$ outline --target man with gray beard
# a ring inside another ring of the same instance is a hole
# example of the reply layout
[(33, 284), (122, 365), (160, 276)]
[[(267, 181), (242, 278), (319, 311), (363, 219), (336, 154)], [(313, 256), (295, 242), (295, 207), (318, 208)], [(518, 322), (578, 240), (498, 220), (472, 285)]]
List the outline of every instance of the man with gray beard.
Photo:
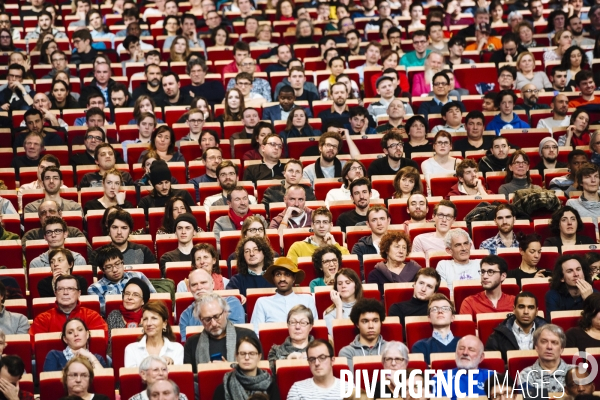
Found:
[[(446, 388), (442, 385), (439, 394), (437, 390), (437, 384), (438, 374), (433, 379), (435, 397), (449, 397), (456, 400), (457, 394), (453, 392), (456, 385), (456, 381), (458, 378), (458, 387), (461, 393), (472, 393), (482, 396), (486, 394), (485, 389), (485, 381), (496, 372), (485, 369), (479, 368), (479, 364), (484, 360), (484, 347), (479, 338), (473, 335), (467, 335), (459, 340), (455, 354), (456, 368), (442, 372), (444, 377), (442, 381), (446, 381), (450, 383), (450, 392), (446, 393)], [(469, 389), (469, 371), (475, 371), (472, 382), (473, 386)], [(456, 376), (459, 370), (465, 370), (464, 373), (457, 378)]]

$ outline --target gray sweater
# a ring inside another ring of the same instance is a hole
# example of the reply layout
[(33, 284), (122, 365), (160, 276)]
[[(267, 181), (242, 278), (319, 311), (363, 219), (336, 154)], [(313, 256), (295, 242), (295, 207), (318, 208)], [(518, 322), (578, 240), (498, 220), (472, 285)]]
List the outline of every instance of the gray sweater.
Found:
[(518, 190), (523, 189), (540, 189), (540, 187), (536, 185), (530, 185), (527, 180), (528, 179), (524, 179), (512, 178), (511, 182), (501, 185), (499, 189), (499, 194), (504, 194), (508, 200), (509, 194), (513, 193)]
[(1, 312), (0, 310), (0, 328), (4, 334), (8, 335), (17, 334), (25, 334), (29, 332), (29, 323), (27, 317), (21, 314), (15, 313), (8, 311), (3, 307)]
[[(49, 260), (49, 255), (50, 249), (32, 260), (29, 266), (30, 269), (33, 268), (50, 267)], [(74, 265), (88, 265), (85, 259), (80, 253), (70, 250), (74, 258)]]
[(373, 347), (369, 347), (360, 343), (359, 339), (359, 335), (357, 335), (352, 343), (342, 348), (339, 353), (339, 357), (346, 357), (348, 362), (349, 369), (353, 372), (353, 356), (381, 355), (381, 349), (385, 343), (385, 341), (380, 335), (377, 342)]
[(577, 210), (581, 217), (592, 217), (593, 221), (596, 226), (596, 231), (598, 231), (597, 220), (600, 215), (600, 202), (592, 201), (588, 201), (583, 194), (577, 199), (569, 199), (566, 203), (567, 206), (570, 206)]

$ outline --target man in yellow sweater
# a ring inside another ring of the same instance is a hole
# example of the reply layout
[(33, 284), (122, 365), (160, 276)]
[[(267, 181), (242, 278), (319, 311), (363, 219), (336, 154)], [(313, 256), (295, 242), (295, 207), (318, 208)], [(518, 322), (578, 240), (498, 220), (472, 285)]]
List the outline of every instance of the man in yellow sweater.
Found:
[(302, 241), (295, 242), (289, 249), (287, 256), (297, 264), (299, 257), (311, 257), (317, 248), (323, 245), (333, 245), (339, 249), (343, 255), (350, 254), (348, 249), (338, 244), (333, 236), (330, 232), (333, 225), (331, 212), (325, 207), (320, 207), (312, 212), (312, 228), (314, 234)]

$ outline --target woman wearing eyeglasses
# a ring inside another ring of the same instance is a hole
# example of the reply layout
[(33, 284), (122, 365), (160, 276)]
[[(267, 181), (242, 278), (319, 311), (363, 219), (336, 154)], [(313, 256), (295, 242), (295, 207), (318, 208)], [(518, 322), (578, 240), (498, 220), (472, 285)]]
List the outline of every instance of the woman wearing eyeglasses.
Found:
[[(50, 251), (48, 257), (52, 275), (45, 278), (39, 281), (37, 286), (40, 298), (55, 297), (54, 286), (57, 278), (62, 275), (70, 275), (75, 262), (74, 256), (70, 250), (62, 248), (58, 248)], [(84, 277), (76, 275), (75, 277), (79, 283), (79, 287), (83, 293), (87, 293), (88, 283)]]
[(62, 381), (65, 392), (66, 395), (87, 400), (110, 400), (110, 398), (105, 395), (96, 393), (90, 393), (89, 391), (92, 385), (94, 377), (94, 369), (88, 359), (79, 356), (71, 359), (67, 364), (63, 370)]
[(324, 311), (323, 317), (326, 322), (330, 337), (333, 335), (332, 328), (332, 323), (334, 319), (349, 319), (353, 307), (357, 300), (363, 299), (363, 292), (362, 283), (359, 276), (354, 270), (347, 268), (341, 268), (335, 275), (333, 282), (333, 289), (330, 293), (330, 297), (333, 304)]
[(43, 372), (59, 371), (66, 367), (69, 361), (75, 357), (80, 357), (86, 359), (94, 369), (99, 369), (107, 367), (106, 362), (102, 356), (97, 354), (92, 354), (88, 349), (90, 338), (90, 332), (83, 320), (78, 318), (74, 318), (67, 321), (63, 326), (61, 335), (61, 339), (65, 346), (65, 350), (51, 350), (47, 355), (43, 367)]
[(124, 363), (124, 367), (138, 367), (143, 360), (150, 355), (157, 355), (163, 357), (169, 365), (183, 365), (183, 347), (180, 343), (176, 342), (176, 338), (168, 321), (170, 312), (164, 303), (160, 302), (148, 302), (142, 308), (143, 311), (142, 316), (141, 325), (143, 329), (143, 334), (140, 340), (130, 344), (125, 348)]
[(415, 262), (405, 260), (411, 251), (411, 240), (407, 233), (401, 231), (396, 232), (388, 232), (381, 238), (379, 246), (380, 254), (385, 261), (380, 262), (376, 264), (374, 270), (370, 272), (367, 279), (367, 283), (377, 283), (380, 292), (383, 296), (385, 283), (393, 283), (412, 282), (416, 274), (422, 267)]
[(504, 184), (500, 186), (498, 193), (505, 195), (508, 200), (508, 195), (520, 189), (542, 189), (537, 185), (533, 185), (531, 180), (529, 167), (530, 163), (530, 160), (524, 150), (518, 150), (508, 157), (507, 164), (507, 172)]
[[(192, 260), (191, 270), (199, 269), (203, 269), (210, 274), (213, 280), (213, 290), (224, 290), (230, 280), (222, 276), (219, 264), (219, 259), (217, 251), (212, 245), (205, 243), (201, 243), (194, 246), (190, 254)], [(189, 280), (186, 278), (177, 284), (177, 292), (189, 292)]]
[(330, 245), (325, 245), (316, 249), (312, 256), (312, 260), (317, 278), (312, 280), (309, 285), (311, 292), (314, 292), (315, 287), (334, 285), (336, 275), (342, 264), (342, 253), (336, 246)]
[[(381, 355), (383, 369), (381, 371), (386, 370), (390, 370), (390, 375), (387, 376), (390, 382), (383, 389), (383, 393), (389, 394), (391, 399), (395, 389), (395, 384), (394, 375), (396, 371), (403, 371), (407, 368), (409, 360), (409, 350), (405, 344), (397, 341), (389, 341), (382, 346)], [(374, 393), (375, 393), (379, 396), (381, 392), (381, 380), (377, 380)]]
[(303, 305), (299, 304), (291, 308), (288, 313), (287, 320), (289, 335), (281, 345), (273, 344), (268, 355), (268, 359), (270, 367), (274, 376), (276, 372), (276, 361), (288, 359), (307, 359), (306, 348), (310, 342), (315, 339), (310, 333), (314, 324), (314, 317), (310, 309)]
[(449, 156), (452, 149), (452, 138), (451, 134), (444, 130), (439, 130), (435, 136), (433, 142), (433, 146), (434, 156), (422, 162), (421, 166), (421, 170), (428, 182), (428, 191), (431, 196), (431, 186), (429, 183), (430, 176), (433, 174), (445, 174), (454, 173), (458, 164), (461, 163), (459, 159)]
[(139, 326), (142, 319), (142, 307), (147, 304), (150, 298), (150, 291), (145, 282), (138, 278), (133, 277), (127, 282), (123, 290), (122, 297), (123, 301), (119, 308), (110, 312), (107, 318), (107, 322), (109, 329), (109, 349), (108, 353), (110, 354), (110, 337), (112, 329), (121, 328), (134, 328)]
[(257, 393), (263, 393), (267, 395), (270, 400), (280, 400), (280, 395), (276, 380), (271, 374), (259, 368), (259, 362), (262, 358), (262, 348), (260, 343), (257, 339), (247, 336), (238, 339), (236, 346), (236, 362), (233, 371), (226, 373), (223, 379), (223, 383), (216, 388), (213, 397), (214, 400), (245, 400)]

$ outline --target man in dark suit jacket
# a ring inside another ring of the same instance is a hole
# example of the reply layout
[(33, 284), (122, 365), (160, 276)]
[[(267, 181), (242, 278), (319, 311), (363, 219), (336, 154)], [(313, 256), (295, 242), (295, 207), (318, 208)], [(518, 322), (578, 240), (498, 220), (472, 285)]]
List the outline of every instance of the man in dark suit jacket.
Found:
[[(443, 71), (435, 74), (432, 79), (434, 96), (432, 100), (422, 103), (419, 108), (418, 113), (423, 115), (427, 119), (429, 114), (440, 114), (443, 105), (452, 100), (449, 98), (450, 86), (450, 77)], [(466, 111), (464, 104), (459, 101), (454, 101), (463, 113)]]
[[(280, 104), (264, 108), (262, 119), (265, 120), (269, 120), (273, 123), (280, 120), (287, 120), (290, 112), (294, 107), (298, 107), (294, 103), (296, 99), (294, 90), (291, 86), (287, 85), (282, 87), (279, 93), (279, 103)], [(308, 119), (313, 116), (309, 108), (305, 108)]]

